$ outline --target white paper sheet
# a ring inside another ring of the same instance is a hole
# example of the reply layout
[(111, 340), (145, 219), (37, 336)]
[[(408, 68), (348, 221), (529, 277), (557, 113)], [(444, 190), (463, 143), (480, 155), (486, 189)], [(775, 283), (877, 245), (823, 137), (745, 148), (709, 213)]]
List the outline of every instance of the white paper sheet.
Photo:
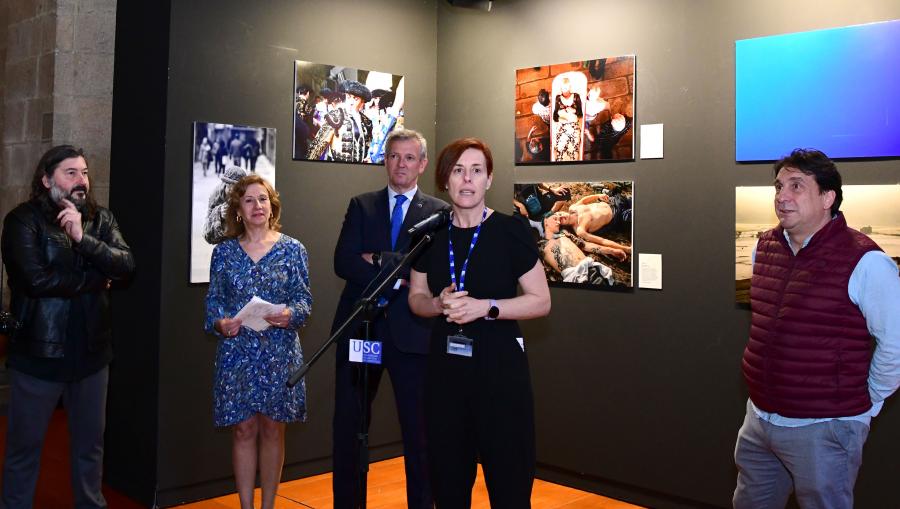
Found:
[(639, 265), (639, 288), (657, 289), (662, 290), (662, 263), (661, 254), (654, 254), (638, 253)]
[(640, 159), (656, 159), (663, 158), (663, 124), (642, 124), (640, 132)]
[(265, 316), (279, 314), (286, 308), (285, 304), (272, 304), (256, 296), (254, 296), (237, 314), (234, 318), (242, 320), (242, 325), (257, 331), (262, 331), (267, 329), (271, 326), (264, 318)]

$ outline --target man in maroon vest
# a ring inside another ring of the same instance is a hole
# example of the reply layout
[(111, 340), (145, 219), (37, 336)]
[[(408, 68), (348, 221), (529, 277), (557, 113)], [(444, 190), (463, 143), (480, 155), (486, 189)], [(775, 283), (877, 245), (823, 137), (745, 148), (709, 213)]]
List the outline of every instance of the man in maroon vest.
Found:
[[(884, 400), (900, 386), (900, 281), (897, 264), (868, 237), (848, 226), (839, 208), (842, 200), (841, 177), (832, 161), (820, 151), (798, 149), (775, 164), (775, 209), (780, 225), (760, 236), (755, 252), (751, 288), (752, 321), (749, 340), (741, 363), (750, 394), (745, 420), (739, 432), (735, 452), (738, 477), (733, 501), (735, 509), (783, 508), (793, 491), (801, 508), (852, 508), (853, 490), (872, 416), (878, 415)], [(876, 338), (874, 353), (870, 341)]]

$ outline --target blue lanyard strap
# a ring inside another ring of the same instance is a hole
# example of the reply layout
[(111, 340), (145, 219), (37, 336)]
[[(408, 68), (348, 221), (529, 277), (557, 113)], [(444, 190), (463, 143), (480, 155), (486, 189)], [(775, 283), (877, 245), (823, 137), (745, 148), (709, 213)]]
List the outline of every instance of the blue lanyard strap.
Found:
[[(473, 250), (477, 242), (483, 222), (485, 221), (487, 214), (486, 206), (483, 210), (482, 218), (474, 233), (469, 249), (460, 274), (459, 283), (456, 287), (456, 291), (463, 291), (464, 287), (467, 267)], [(455, 263), (455, 257), (452, 239), (452, 234), (453, 216), (451, 212), (448, 229), (449, 262), (451, 283), (456, 284)]]

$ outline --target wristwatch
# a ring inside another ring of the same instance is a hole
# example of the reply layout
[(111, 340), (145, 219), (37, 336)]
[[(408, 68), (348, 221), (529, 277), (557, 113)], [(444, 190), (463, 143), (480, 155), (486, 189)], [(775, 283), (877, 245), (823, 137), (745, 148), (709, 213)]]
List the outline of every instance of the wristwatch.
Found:
[(498, 318), (500, 310), (495, 299), (490, 299), (490, 306), (489, 310), (487, 314), (484, 318), (487, 320), (494, 320)]
[(373, 253), (372, 256), (373, 265), (380, 267), (381, 255), (380, 253)]

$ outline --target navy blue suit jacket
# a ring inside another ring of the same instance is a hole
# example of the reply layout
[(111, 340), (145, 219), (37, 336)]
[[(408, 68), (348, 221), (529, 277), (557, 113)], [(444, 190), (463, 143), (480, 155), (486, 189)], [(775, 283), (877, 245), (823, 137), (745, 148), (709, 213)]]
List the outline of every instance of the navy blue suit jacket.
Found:
[[(334, 259), (335, 274), (346, 281), (333, 322), (332, 331), (336, 330), (352, 312), (363, 291), (379, 273), (380, 268), (367, 262), (361, 257), (361, 253), (405, 252), (409, 250), (411, 240), (406, 230), (421, 220), (448, 206), (446, 202), (418, 191), (411, 201), (395, 249), (391, 247), (389, 202), (387, 187), (377, 191), (361, 194), (351, 199), (335, 250)], [(398, 290), (385, 292), (390, 303), (374, 322), (375, 339), (392, 343), (402, 352), (427, 354), (429, 349), (429, 338), (432, 320), (413, 315), (407, 306), (408, 287), (404, 286)], [(410, 270), (406, 269), (401, 272), (401, 277), (408, 280)], [(351, 336), (357, 329), (353, 328), (349, 329)]]

